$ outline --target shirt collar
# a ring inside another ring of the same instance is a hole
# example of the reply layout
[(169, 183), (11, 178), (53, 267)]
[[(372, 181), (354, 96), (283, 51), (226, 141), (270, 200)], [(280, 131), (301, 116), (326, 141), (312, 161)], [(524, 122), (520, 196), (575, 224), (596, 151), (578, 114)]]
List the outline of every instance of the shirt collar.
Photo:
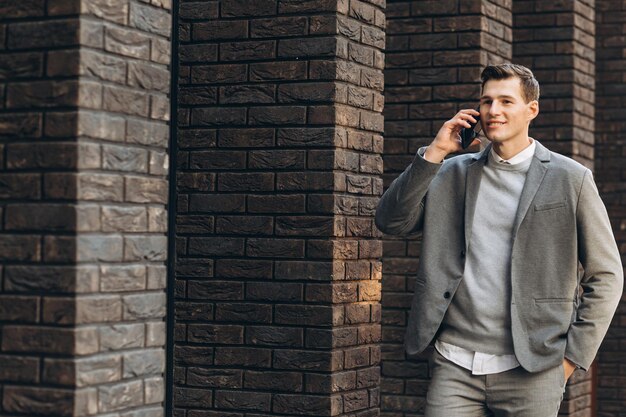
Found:
[(505, 160), (499, 156), (492, 146), (491, 151), (491, 155), (493, 159), (499, 163), (503, 164), (507, 164), (514, 165), (524, 162), (531, 158), (534, 154), (536, 146), (534, 139), (530, 138), (531, 144), (510, 159)]

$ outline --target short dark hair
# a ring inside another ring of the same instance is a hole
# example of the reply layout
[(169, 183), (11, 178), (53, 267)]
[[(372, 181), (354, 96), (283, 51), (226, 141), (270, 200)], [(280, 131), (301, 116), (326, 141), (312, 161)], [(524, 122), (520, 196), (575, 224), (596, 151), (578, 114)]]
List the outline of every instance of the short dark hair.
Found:
[(533, 100), (538, 100), (540, 95), (540, 90), (539, 83), (530, 69), (524, 66), (516, 64), (506, 63), (505, 64), (493, 65), (487, 66), (481, 73), (482, 88), (484, 88), (485, 83), (490, 80), (500, 80), (515, 77), (520, 79), (522, 90), (522, 94), (525, 101), (527, 103)]

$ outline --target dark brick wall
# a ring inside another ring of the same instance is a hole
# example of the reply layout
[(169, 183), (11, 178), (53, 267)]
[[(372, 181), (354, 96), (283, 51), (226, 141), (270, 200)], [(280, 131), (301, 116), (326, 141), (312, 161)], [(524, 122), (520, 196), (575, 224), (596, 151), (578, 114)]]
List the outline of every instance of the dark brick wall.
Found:
[(165, 288), (168, 120), (170, 5), (168, 1), (79, 1), (30, 0), (17, 2), (0, 0), (0, 253), (2, 286), (0, 292), (0, 416), (69, 416), (102, 415), (121, 417), (155, 417), (163, 415), (165, 342)]
[(378, 416), (379, 395), (381, 242), (373, 223), (373, 213), (382, 188), (382, 165), (383, 95), (384, 1), (234, 1), (180, 2), (180, 29), (177, 178), (178, 206), (176, 227), (177, 251), (175, 287), (174, 415), (187, 417), (295, 415), (326, 416)]
[[(513, 33), (514, 47), (513, 61), (531, 67), (541, 85), (540, 114), (531, 125), (530, 135), (543, 143), (549, 148), (564, 155), (569, 156), (593, 170), (594, 166), (594, 156), (595, 52), (594, 47), (595, 25), (593, 0), (577, 0), (569, 2), (548, 2), (535, 0), (521, 1), (514, 1), (514, 29)], [(559, 415), (564, 416), (591, 416), (593, 408), (592, 381), (594, 369), (589, 372), (577, 371), (569, 381)]]
[[(612, 221), (613, 228), (622, 256), (622, 261), (626, 265), (626, 133), (626, 117), (624, 92), (626, 92), (626, 57), (623, 52), (626, 38), (626, 27), (624, 23), (626, 15), (626, 6), (623, 1), (599, 0), (596, 4), (596, 23), (597, 27), (596, 48), (597, 69), (596, 86), (596, 121), (595, 164), (596, 180)], [(599, 417), (624, 417), (626, 408), (626, 340), (626, 297), (623, 297), (616, 316), (600, 351), (598, 359), (598, 375), (597, 396)]]
[[(386, 187), (411, 162), (418, 148), (431, 142), (444, 121), (453, 116), (460, 108), (475, 107), (480, 93), (480, 73), (485, 65), (510, 60), (512, 52), (512, 25), (511, 2), (465, 1), (390, 1), (387, 6), (388, 22), (385, 79), (385, 120), (384, 179)], [(428, 357), (432, 351), (428, 349), (419, 360), (406, 360), (402, 345), (418, 262), (420, 243), (417, 239), (396, 239), (386, 236), (384, 242), (383, 275), (383, 338), (382, 349), (381, 416), (394, 417), (422, 415), (424, 402), (429, 378)]]
[[(429, 372), (426, 358), (405, 361), (402, 341), (419, 251), (419, 240), (383, 239), (372, 224), (373, 211), (383, 188), (409, 163), (418, 147), (430, 142), (443, 121), (461, 107), (473, 105), (479, 90), (478, 75), (485, 64), (512, 59), (533, 67), (542, 85), (541, 115), (531, 133), (552, 148), (593, 168), (626, 261), (624, 102), (624, 4), (615, 0), (552, 2), (515, 0), (510, 0), (486, 1), (233, 0), (180, 2), (179, 95), (176, 239), (178, 254), (174, 284), (176, 329), (174, 399), (176, 417), (294, 415), (379, 415), (392, 417), (421, 415)], [(167, 222), (171, 0), (0, 0), (0, 416), (54, 416), (163, 417)], [(598, 416), (624, 416), (624, 309), (622, 304), (598, 358)], [(592, 413), (591, 374), (576, 373), (569, 387), (560, 415), (588, 416)]]
[(578, 0), (567, 2), (547, 2), (535, 0), (514, 1), (515, 24), (514, 33), (514, 61), (532, 68), (541, 85), (540, 116), (533, 122), (531, 134), (544, 142), (551, 149), (574, 159), (593, 169), (595, 77), (595, 55), (594, 44), (595, 28), (593, 0)]

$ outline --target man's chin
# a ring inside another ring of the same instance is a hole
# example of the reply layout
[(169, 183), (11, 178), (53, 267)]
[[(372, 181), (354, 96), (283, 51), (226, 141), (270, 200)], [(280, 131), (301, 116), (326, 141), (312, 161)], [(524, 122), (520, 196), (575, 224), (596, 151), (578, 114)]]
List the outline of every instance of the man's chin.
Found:
[(484, 137), (493, 143), (501, 143), (505, 142), (510, 138), (506, 137), (503, 137), (499, 135), (484, 135)]

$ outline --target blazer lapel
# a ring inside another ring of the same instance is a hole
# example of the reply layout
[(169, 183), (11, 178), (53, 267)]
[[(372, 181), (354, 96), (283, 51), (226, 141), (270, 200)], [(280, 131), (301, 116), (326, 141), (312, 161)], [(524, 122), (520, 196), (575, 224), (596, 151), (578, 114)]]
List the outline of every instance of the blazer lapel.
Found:
[(482, 171), (491, 148), (491, 143), (481, 152), (476, 154), (473, 158), (467, 170), (465, 186), (464, 217), (465, 249), (467, 252), (472, 230), (472, 226), (479, 187), (482, 175)]
[(525, 217), (532, 202), (542, 182), (549, 167), (550, 152), (536, 140), (536, 149), (528, 171), (526, 177), (515, 218), (513, 230), (513, 236), (516, 236), (521, 223)]

